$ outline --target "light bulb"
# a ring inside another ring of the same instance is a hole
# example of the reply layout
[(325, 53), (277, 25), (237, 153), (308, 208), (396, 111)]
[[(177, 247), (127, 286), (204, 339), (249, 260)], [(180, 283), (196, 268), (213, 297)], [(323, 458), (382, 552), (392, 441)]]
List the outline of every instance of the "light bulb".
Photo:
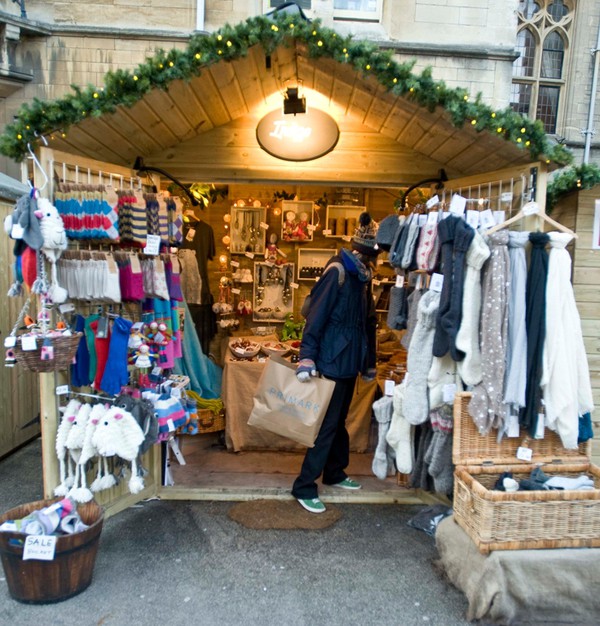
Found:
[(223, 221), (226, 223), (230, 223), (231, 221), (231, 216), (229, 213), (225, 213), (223, 216)]
[(225, 235), (222, 239), (222, 243), (227, 246), (229, 245), (231, 240), (229, 235)]

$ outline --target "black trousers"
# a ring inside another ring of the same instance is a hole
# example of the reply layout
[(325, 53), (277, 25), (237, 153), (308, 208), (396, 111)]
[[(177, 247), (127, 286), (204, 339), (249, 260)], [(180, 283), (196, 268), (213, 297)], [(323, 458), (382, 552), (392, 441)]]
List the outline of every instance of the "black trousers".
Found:
[(356, 378), (333, 379), (336, 384), (332, 397), (314, 446), (307, 450), (299, 475), (293, 484), (292, 495), (300, 499), (312, 499), (318, 497), (318, 491), (316, 480), (323, 474), (323, 484), (335, 484), (344, 480), (347, 476), (345, 470), (349, 463), (349, 436), (345, 426), (345, 422), (352, 399)]

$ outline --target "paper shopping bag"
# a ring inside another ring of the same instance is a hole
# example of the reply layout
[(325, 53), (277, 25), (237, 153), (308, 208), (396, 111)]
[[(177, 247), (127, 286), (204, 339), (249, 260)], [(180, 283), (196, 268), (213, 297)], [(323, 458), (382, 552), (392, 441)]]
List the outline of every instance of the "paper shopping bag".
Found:
[(307, 383), (301, 383), (296, 376), (296, 366), (289, 363), (280, 357), (271, 356), (259, 380), (258, 387), (253, 400), (253, 408), (247, 424), (264, 429), (309, 447), (313, 447), (336, 384), (332, 380), (321, 378), (311, 378)]

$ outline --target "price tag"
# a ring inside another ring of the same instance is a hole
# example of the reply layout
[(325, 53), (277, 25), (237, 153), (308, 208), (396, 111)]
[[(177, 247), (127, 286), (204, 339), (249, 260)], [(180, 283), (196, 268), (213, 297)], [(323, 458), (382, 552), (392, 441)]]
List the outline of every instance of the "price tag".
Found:
[(131, 254), (129, 257), (131, 265), (131, 270), (133, 274), (137, 274), (141, 273), (141, 266), (139, 258), (136, 254)]
[(439, 198), (437, 194), (436, 194), (426, 202), (426, 208), (429, 209), (433, 207), (438, 204), (439, 204)]
[(23, 351), (33, 351), (37, 349), (37, 344), (35, 336), (29, 335), (21, 337), (21, 347)]
[(418, 220), (417, 223), (419, 227), (424, 226), (427, 222), (428, 217), (427, 214), (421, 214), (418, 216)]
[(496, 223), (493, 213), (490, 209), (485, 209), (480, 213), (479, 217), (479, 221), (482, 228), (487, 229), (493, 227)]
[(316, 226), (312, 224), (308, 224), (307, 227), (306, 227), (309, 232), (314, 232), (316, 230)]
[(50, 535), (28, 535), (25, 539), (23, 554), (23, 560), (37, 560), (52, 561), (55, 557), (56, 543), (57, 537)]
[(160, 247), (161, 239), (159, 235), (147, 235), (146, 244), (143, 250), (145, 254), (150, 255), (158, 255), (160, 251)]
[(438, 213), (437, 211), (433, 211), (428, 214), (427, 219), (427, 224), (429, 225), (433, 225), (437, 223), (438, 219)]
[(453, 402), (456, 392), (456, 384), (452, 383), (443, 385), (443, 400), (445, 403), (449, 403)]
[(475, 210), (467, 210), (466, 215), (466, 221), (473, 229), (477, 229), (479, 224), (480, 219), (480, 215), (479, 211)]
[(522, 212), (523, 210), (523, 215), (528, 216), (534, 215), (539, 213), (539, 207), (538, 203), (534, 202), (527, 202), (523, 207)]
[(232, 288), (231, 291), (231, 293), (235, 295), (239, 295), (241, 292), (242, 291), (238, 288)]
[(386, 379), (384, 383), (384, 395), (389, 396), (394, 396), (395, 381), (388, 379)]
[(162, 370), (163, 369), (158, 366), (157, 366), (153, 368), (151, 374), (154, 376), (158, 376), (161, 374)]
[(173, 387), (171, 390), (171, 396), (175, 398), (181, 398), (181, 389), (177, 387)]
[(517, 450), (517, 451), (516, 455), (519, 460), (526, 461), (531, 461), (532, 459), (533, 452), (531, 448), (520, 446)]
[(271, 261), (265, 261), (265, 263), (264, 264), (269, 267), (274, 267), (275, 265), (275, 263)]
[(381, 283), (381, 281), (377, 279), (372, 279), (372, 284), (375, 286), (379, 286)]
[(170, 417), (167, 421), (168, 428), (169, 432), (172, 432), (176, 430), (173, 420)]
[(239, 261), (231, 260), (230, 263), (231, 266), (235, 268), (238, 268), (240, 265)]
[(260, 222), (259, 225), (263, 230), (268, 230), (270, 225), (265, 222)]
[(297, 289), (299, 288), (299, 284), (295, 282), (290, 282), (289, 285), (289, 287), (293, 289)]
[(343, 237), (342, 235), (342, 240), (346, 242), (350, 242), (352, 240), (351, 236), (344, 235)]
[(247, 258), (254, 259), (254, 255), (255, 256), (253, 252), (245, 252), (245, 255)]
[(16, 344), (16, 337), (14, 336), (9, 336), (4, 339), (4, 347), (7, 348), (11, 348), (15, 346)]
[(399, 288), (403, 288), (405, 279), (404, 275), (400, 274), (398, 275), (396, 275), (395, 287)]
[(66, 314), (64, 313), (69, 313), (75, 310), (75, 307), (73, 303), (65, 303), (58, 306), (61, 313)]
[(536, 439), (544, 439), (545, 431), (545, 417), (543, 413), (539, 413), (534, 437)]
[(433, 291), (441, 292), (443, 287), (444, 278), (443, 274), (435, 273), (431, 276), (429, 288)]
[(69, 386), (67, 385), (60, 385), (55, 388), (55, 393), (57, 396), (69, 394)]
[(332, 234), (332, 231), (329, 229), (325, 229), (322, 231), (323, 235), (328, 236)]
[(506, 218), (505, 215), (505, 211), (501, 210), (499, 211), (494, 211), (493, 214), (495, 222), (495, 224), (500, 224), (504, 222)]
[(186, 239), (187, 241), (191, 241), (194, 239), (195, 233), (196, 232), (194, 228), (189, 228), (186, 235)]
[(512, 202), (513, 198), (513, 193), (511, 192), (503, 192), (500, 198), (501, 202)]
[(452, 197), (449, 209), (450, 213), (458, 216), (462, 216), (464, 214), (466, 205), (467, 199), (455, 193)]
[(517, 415), (510, 415), (507, 420), (507, 436), (510, 438), (514, 438), (519, 437), (520, 433), (520, 429), (518, 417)]

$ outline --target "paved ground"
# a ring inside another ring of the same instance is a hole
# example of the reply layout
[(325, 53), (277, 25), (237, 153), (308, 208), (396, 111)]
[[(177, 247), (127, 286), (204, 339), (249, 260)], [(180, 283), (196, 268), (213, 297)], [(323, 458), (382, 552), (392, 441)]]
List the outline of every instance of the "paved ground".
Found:
[[(133, 507), (105, 521), (92, 585), (84, 593), (56, 605), (24, 605), (10, 598), (4, 576), (0, 571), (0, 624), (20, 626), (174, 626), (185, 625), (362, 626), (463, 625), (467, 602), (462, 593), (447, 584), (431, 564), (437, 555), (433, 539), (405, 523), (421, 508), (393, 505), (338, 505), (344, 515), (334, 526), (318, 531), (249, 530), (228, 518), (227, 513), (233, 502), (149, 502)], [(40, 444), (36, 441), (0, 463), (0, 507), (2, 511), (42, 497)]]

